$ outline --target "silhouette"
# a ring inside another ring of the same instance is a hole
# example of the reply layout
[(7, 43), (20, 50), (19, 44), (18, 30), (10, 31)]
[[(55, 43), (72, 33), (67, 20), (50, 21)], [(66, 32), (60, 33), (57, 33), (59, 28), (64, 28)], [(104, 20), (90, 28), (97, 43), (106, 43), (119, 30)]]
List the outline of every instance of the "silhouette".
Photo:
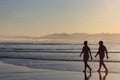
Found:
[(95, 56), (96, 58), (99, 53), (99, 67), (98, 71), (100, 71), (103, 64), (103, 68), (104, 67), (107, 72), (108, 70), (105, 64), (104, 65), (104, 60), (105, 54), (106, 52), (106, 56), (107, 60), (109, 57), (108, 56), (108, 52), (106, 48), (103, 44), (103, 41), (99, 41), (99, 48), (97, 54)]
[(106, 80), (106, 76), (108, 75), (108, 72), (105, 72), (105, 76), (104, 74), (103, 79), (100, 71), (99, 73), (98, 71), (99, 75), (99, 80)]
[(88, 77), (86, 72), (84, 72), (84, 80), (89, 80), (92, 75), (91, 74), (91, 70)]
[(84, 54), (83, 57), (85, 67), (84, 68), (83, 72), (85, 72), (87, 68), (87, 66), (90, 70), (91, 71), (92, 70), (88, 64), (87, 61), (88, 63), (89, 57), (89, 53), (92, 61), (92, 57), (91, 53), (90, 48), (89, 48), (87, 43), (89, 42), (85, 41), (84, 40), (84, 45), (82, 49), (82, 51), (80, 55), (80, 58), (82, 54)]

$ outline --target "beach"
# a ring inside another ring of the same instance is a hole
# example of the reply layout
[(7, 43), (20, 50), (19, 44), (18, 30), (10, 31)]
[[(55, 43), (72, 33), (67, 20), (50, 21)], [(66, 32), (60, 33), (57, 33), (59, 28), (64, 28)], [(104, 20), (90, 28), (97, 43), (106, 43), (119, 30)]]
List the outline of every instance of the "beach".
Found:
[(0, 0), (0, 80), (119, 80), (120, 78), (120, 0)]
[(97, 71), (99, 66), (99, 57), (94, 57), (98, 48), (98, 45), (94, 44), (92, 44), (90, 45), (93, 58), (93, 60), (89, 60), (89, 64), (92, 69), (92, 70), (90, 73), (88, 69), (86, 72), (87, 73), (82, 72), (84, 68), (83, 57), (81, 57), (79, 56), (83, 45), (81, 44), (51, 44), (47, 44), (41, 43), (37, 44), (14, 43), (1, 43), (0, 46), (0, 80), (116, 80), (120, 79), (120, 57), (119, 59), (120, 55), (120, 45), (112, 44), (108, 44), (107, 49), (108, 47), (109, 55), (109, 59), (104, 58), (105, 62), (105, 63), (109, 71), (107, 72), (109, 73), (105, 73), (103, 67), (102, 70), (99, 74)]
[[(52, 61), (40, 60), (24, 59), (15, 59), (3, 58), (1, 59), (0, 60), (0, 80), (85, 80), (85, 73), (82, 72), (83, 68), (83, 62), (65, 61)], [(103, 79), (105, 76), (105, 80), (116, 80), (120, 79), (120, 71), (119, 67), (120, 67), (119, 63), (112, 63), (106, 62), (106, 66), (107, 66), (109, 70), (108, 74), (104, 73), (106, 72), (101, 71), (101, 73), (96, 72), (96, 71), (98, 67), (98, 63), (96, 62), (89, 62), (89, 63), (92, 68), (91, 77), (89, 71), (86, 72), (87, 76), (90, 76), (89, 80), (100, 80), (100, 74)]]

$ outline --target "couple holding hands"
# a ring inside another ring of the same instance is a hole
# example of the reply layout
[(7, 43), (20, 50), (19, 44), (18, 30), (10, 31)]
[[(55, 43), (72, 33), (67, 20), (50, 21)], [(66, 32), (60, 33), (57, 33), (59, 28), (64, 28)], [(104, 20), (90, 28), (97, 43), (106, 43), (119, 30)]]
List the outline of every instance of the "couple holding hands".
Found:
[[(108, 70), (105, 64), (104, 63), (104, 58), (106, 53), (106, 57), (108, 60), (109, 56), (108, 58), (108, 53), (105, 45), (103, 45), (103, 41), (99, 41), (99, 48), (97, 54), (95, 56), (96, 58), (98, 54), (99, 56), (99, 69), (97, 70), (99, 73), (103, 64), (104, 69), (105, 67), (106, 73)], [(90, 68), (90, 67), (87, 62), (88, 62), (89, 56), (90, 53), (91, 61), (93, 59), (91, 53), (90, 49), (88, 45), (88, 41), (84, 41), (84, 45), (82, 49), (82, 51), (80, 55), (80, 58), (83, 53), (84, 66), (85, 65), (83, 72), (86, 72), (87, 66), (90, 70), (91, 72), (92, 68)]]

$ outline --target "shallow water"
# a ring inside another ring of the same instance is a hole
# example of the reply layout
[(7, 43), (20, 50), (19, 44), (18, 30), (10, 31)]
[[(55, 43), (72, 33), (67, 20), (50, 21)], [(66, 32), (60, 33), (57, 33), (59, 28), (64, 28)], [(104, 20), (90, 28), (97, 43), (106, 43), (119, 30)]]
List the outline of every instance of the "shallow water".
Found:
[[(46, 60), (63, 61), (81, 61), (82, 59), (82, 57), (79, 57), (81, 50), (83, 46), (82, 44), (71, 44), (65, 43), (67, 44), (63, 43), (0, 43), (0, 57), (3, 58), (10, 58), (27, 59), (33, 59)], [(118, 44), (106, 44), (106, 46), (108, 50), (109, 54), (109, 57), (108, 61), (105, 57), (105, 61), (114, 62), (120, 62), (120, 45)], [(93, 60), (91, 61), (98, 61), (98, 57), (96, 58), (94, 58), (94, 56), (96, 53), (99, 46), (96, 44), (90, 44), (89, 47), (91, 48), (92, 56), (93, 56)]]

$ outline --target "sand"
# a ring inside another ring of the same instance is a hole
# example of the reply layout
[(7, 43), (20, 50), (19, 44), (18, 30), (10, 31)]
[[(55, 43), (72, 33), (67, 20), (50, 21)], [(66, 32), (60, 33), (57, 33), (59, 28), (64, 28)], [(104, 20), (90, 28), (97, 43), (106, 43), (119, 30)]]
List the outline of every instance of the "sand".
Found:
[[(82, 72), (83, 68), (83, 62), (79, 62), (57, 61), (45, 61), (39, 60), (23, 59), (7, 59), (3, 58), (1, 59), (0, 60), (0, 80), (96, 80), (100, 80), (101, 77), (101, 80), (119, 80), (120, 78), (120, 72), (119, 67), (120, 69), (120, 64), (118, 63), (109, 63), (107, 62), (106, 64), (109, 69), (109, 73), (107, 74), (104, 73), (106, 72), (101, 72), (100, 74), (97, 72), (96, 71), (98, 68), (98, 63), (96, 62), (91, 62), (89, 63), (93, 70), (90, 75), (89, 71), (88, 70), (86, 74)], [(89, 79), (88, 78), (89, 76)], [(103, 78), (105, 79), (102, 79)]]

